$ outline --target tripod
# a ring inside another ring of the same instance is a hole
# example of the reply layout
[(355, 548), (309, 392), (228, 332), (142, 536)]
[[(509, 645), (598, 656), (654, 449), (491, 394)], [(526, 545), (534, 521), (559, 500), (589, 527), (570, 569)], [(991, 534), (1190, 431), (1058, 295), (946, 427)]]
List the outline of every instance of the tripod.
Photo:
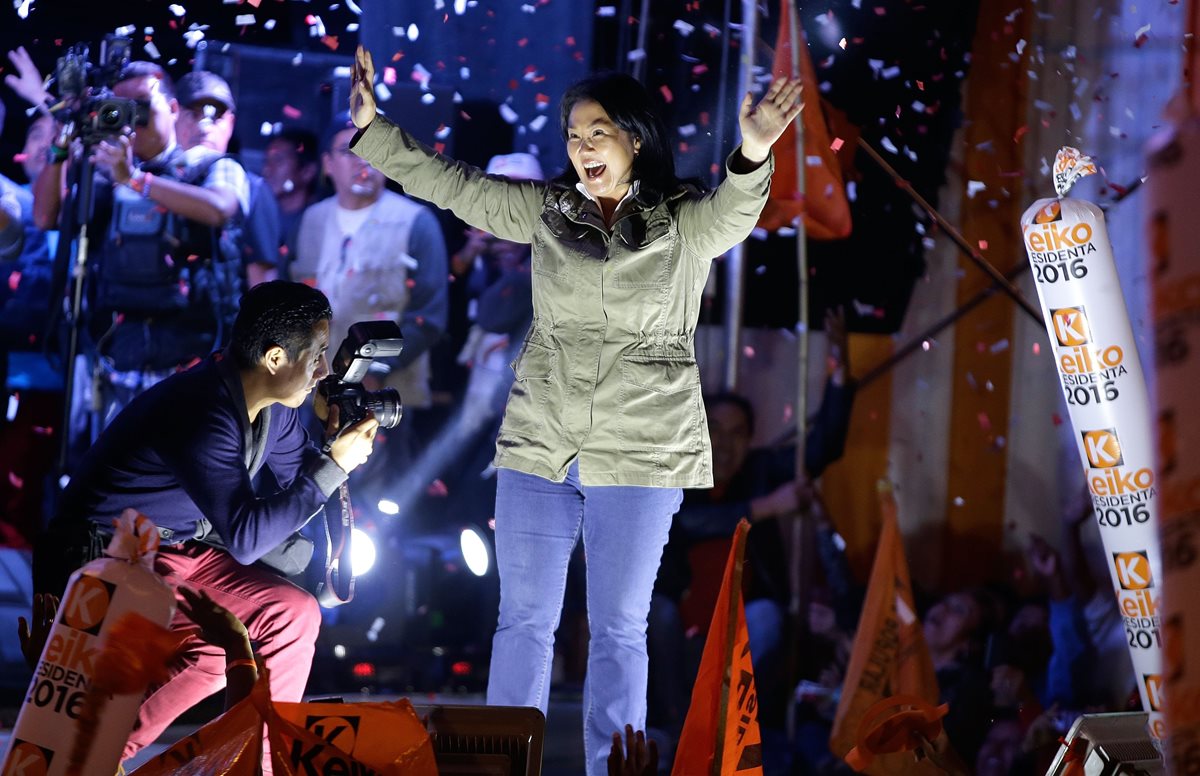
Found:
[(56, 463), (56, 480), (60, 485), (67, 474), (71, 442), (71, 416), (75, 392), (76, 364), (79, 353), (84, 311), (84, 302), (90, 268), (88, 263), (90, 242), (89, 227), (94, 215), (95, 203), (95, 172), (90, 153), (93, 143), (84, 143), (80, 157), (72, 161), (68, 168), (68, 185), (66, 194), (60, 208), (59, 226), (61, 238), (56, 251), (53, 287), (68, 289), (69, 297), (50, 319), (46, 341), (52, 341), (51, 335), (60, 322), (59, 314), (65, 315), (68, 329), (65, 368), (64, 401), (58, 459)]

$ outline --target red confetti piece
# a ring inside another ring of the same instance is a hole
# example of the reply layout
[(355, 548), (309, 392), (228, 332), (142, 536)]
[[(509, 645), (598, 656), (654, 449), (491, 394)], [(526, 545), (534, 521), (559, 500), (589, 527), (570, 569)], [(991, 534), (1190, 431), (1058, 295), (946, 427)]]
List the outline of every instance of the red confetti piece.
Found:
[(989, 416), (984, 412), (980, 412), (977, 417), (980, 427), (985, 431), (991, 430), (991, 424)]
[(445, 152), (445, 144), (441, 142), (436, 142), (433, 147), (436, 153), (440, 154)]
[(979, 240), (978, 245), (980, 250), (988, 250), (988, 242), (985, 240)]
[(1013, 138), (1013, 142), (1019, 142), (1024, 135), (1029, 131), (1028, 125), (1023, 125), (1018, 128), (1014, 134)]
[(844, 144), (844, 140), (841, 138), (834, 138), (831, 143), (830, 148), (834, 153), (838, 152), (842, 148)]
[(8, 476), (9, 482), (14, 488), (19, 489), (23, 488), (24, 480), (14, 472), (10, 471)]
[(671, 103), (673, 100), (673, 95), (671, 91), (668, 86), (664, 84), (665, 85), (661, 85), (659, 89), (664, 99), (667, 103)]
[(574, 36), (568, 36), (565, 41), (566, 45), (571, 46), (576, 46), (576, 41)]
[(12, 271), (8, 278), (8, 286), (11, 291), (15, 292), (19, 285), (21, 277), (21, 271)]
[(321, 38), (321, 42), (332, 51), (336, 51), (338, 48), (338, 40), (337, 36), (330, 35), (326, 35)]
[(525, 47), (528, 43), (528, 38), (522, 38), (517, 41), (518, 48), (519, 47)]
[(302, 114), (301, 110), (293, 106), (285, 104), (282, 109), (283, 115), (287, 118), (293, 120), (301, 118)]

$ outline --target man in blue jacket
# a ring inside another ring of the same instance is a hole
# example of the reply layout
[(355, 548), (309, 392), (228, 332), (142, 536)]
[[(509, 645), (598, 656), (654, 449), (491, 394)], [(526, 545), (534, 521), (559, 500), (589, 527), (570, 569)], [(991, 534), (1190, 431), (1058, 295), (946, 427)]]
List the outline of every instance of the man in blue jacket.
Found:
[[(135, 399), (102, 434), (67, 489), (55, 525), (81, 525), (90, 520), (102, 529), (129, 506), (153, 519), (163, 539), (154, 567), (170, 582), (201, 590), (241, 619), (270, 673), (272, 697), (279, 701), (300, 701), (307, 681), (320, 619), (315, 598), (279, 575), (253, 564), (308, 522), (352, 471), (369, 457), (378, 422), (370, 417), (349, 427), (321, 452), (309, 439), (296, 412), (325, 374), (331, 311), (325, 295), (300, 283), (273, 281), (256, 286), (243, 297), (229, 347), (187, 371), (172, 376)], [(196, 642), (173, 668), (171, 679), (148, 694), (124, 754), (126, 758), (153, 741), (182, 712), (224, 686), (224, 652), (216, 647)], [(52, 545), (53, 532), (39, 544), (38, 591), (61, 593), (61, 582), (44, 577), (63, 548)], [(256, 486), (267, 469), (272, 474), (270, 492)], [(188, 628), (190, 621), (179, 613), (172, 627)]]

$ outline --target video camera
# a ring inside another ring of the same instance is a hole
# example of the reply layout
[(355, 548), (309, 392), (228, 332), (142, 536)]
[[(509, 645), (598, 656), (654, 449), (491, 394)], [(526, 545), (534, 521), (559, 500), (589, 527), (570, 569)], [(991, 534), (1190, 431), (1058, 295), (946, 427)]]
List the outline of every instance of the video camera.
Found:
[(399, 391), (390, 388), (374, 391), (366, 390), (361, 384), (375, 358), (397, 357), (403, 349), (403, 338), (399, 326), (393, 321), (365, 321), (353, 324), (339, 348), (331, 366), (331, 373), (317, 384), (317, 390), (329, 407), (339, 407), (339, 431), (367, 417), (370, 412), (383, 429), (395, 428), (400, 422), (403, 411)]
[(59, 120), (76, 126), (82, 142), (89, 147), (102, 140), (119, 136), (125, 127), (145, 126), (149, 120), (149, 105), (140, 101), (118, 98), (111, 89), (120, 79), (122, 71), (130, 62), (131, 39), (111, 34), (105, 37), (101, 45), (100, 62), (97, 66), (90, 61), (88, 45), (83, 43), (74, 44), (57, 61), (54, 80), (60, 104), (51, 110)]

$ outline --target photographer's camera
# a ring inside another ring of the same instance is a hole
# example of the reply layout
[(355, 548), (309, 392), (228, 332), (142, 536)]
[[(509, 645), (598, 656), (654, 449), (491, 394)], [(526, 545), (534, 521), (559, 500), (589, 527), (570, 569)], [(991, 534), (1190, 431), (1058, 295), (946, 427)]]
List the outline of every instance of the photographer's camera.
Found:
[(352, 324), (331, 365), (331, 373), (318, 383), (317, 390), (329, 407), (338, 406), (338, 422), (340, 431), (370, 416), (374, 417), (383, 429), (395, 428), (401, 421), (403, 410), (399, 392), (391, 388), (374, 391), (365, 389), (362, 383), (375, 359), (399, 356), (403, 348), (403, 338), (399, 327), (394, 321), (367, 321)]

